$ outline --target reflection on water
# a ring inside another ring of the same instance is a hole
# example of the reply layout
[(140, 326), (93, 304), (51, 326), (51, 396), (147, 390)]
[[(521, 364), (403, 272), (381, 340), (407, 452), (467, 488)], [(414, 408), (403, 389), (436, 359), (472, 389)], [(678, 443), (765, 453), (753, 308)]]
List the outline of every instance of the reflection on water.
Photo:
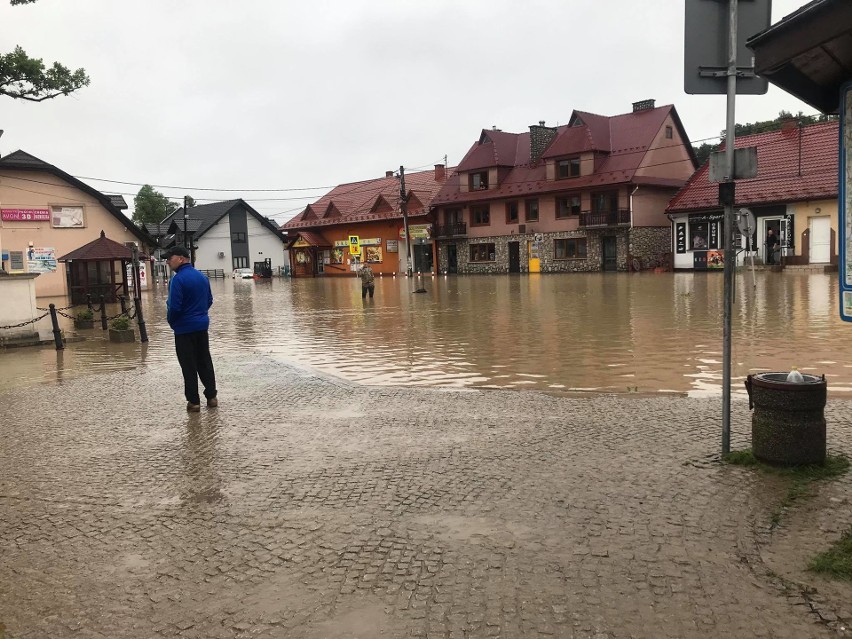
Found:
[[(362, 383), (458, 387), (529, 388), (560, 391), (675, 392), (695, 395), (720, 394), (722, 349), (722, 276), (714, 273), (640, 274), (594, 274), (423, 278), (424, 294), (410, 292), (421, 285), (402, 278), (377, 278), (375, 299), (363, 301), (356, 278), (254, 281), (214, 280), (212, 346), (214, 353), (247, 349)], [(789, 369), (793, 364), (807, 372), (827, 375), (831, 394), (852, 391), (852, 329), (838, 319), (835, 275), (758, 273), (755, 286), (750, 275), (738, 275), (734, 317), (733, 370), (734, 392), (739, 393), (748, 372)], [(117, 345), (104, 340), (99, 329), (84, 332), (96, 338), (70, 345), (59, 355), (49, 348), (13, 350), (0, 354), (1, 385), (68, 378), (88, 371), (125, 369), (173, 358), (173, 340), (164, 319), (165, 293), (162, 288), (146, 293), (144, 304), (151, 344)]]

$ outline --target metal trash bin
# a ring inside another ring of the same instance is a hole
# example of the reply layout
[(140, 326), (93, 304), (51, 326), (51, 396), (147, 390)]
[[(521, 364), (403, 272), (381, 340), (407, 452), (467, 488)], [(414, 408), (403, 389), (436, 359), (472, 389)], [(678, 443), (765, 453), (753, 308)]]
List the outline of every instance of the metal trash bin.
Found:
[(753, 409), (752, 422), (752, 448), (755, 458), (770, 464), (788, 466), (824, 463), (826, 456), (826, 423), (824, 415), (827, 393), (826, 377), (803, 374), (804, 382), (787, 382), (787, 373), (774, 372), (749, 375), (745, 383), (749, 396), (749, 408)]

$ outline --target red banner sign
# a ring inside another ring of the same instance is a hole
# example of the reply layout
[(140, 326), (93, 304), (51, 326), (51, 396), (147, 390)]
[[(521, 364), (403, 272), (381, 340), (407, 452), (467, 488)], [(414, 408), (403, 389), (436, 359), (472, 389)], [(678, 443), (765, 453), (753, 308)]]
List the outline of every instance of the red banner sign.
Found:
[(50, 209), (0, 209), (0, 218), (4, 221), (50, 221)]

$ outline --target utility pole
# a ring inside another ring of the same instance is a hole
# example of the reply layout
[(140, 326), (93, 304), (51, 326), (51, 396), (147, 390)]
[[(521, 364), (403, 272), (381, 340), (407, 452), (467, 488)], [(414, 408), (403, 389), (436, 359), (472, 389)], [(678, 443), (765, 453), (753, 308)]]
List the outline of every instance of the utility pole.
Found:
[(403, 216), (406, 247), (407, 265), (406, 272), (410, 278), (413, 274), (413, 268), (411, 252), (409, 225), (407, 210), (407, 193), (405, 187), (405, 181), (404, 166), (401, 165), (399, 169), (400, 179), (400, 206)]
[(729, 0), (727, 80), (727, 107), (725, 153), (725, 171), (727, 184), (719, 185), (730, 189), (729, 195), (725, 198), (724, 213), (724, 288), (723, 324), (722, 437), (722, 454), (727, 455), (730, 451), (731, 419), (731, 362), (732, 340), (732, 308), (734, 288), (735, 255), (733, 237), (734, 222), (735, 184), (734, 180), (735, 166), (735, 103), (737, 87), (737, 27), (738, 11), (737, 0)]

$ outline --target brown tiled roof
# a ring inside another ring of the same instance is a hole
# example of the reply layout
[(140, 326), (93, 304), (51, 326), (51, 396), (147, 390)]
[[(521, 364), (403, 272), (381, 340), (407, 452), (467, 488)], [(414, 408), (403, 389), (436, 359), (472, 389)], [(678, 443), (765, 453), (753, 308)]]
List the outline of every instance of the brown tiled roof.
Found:
[[(57, 259), (60, 261), (67, 261), (71, 260), (86, 261), (129, 260), (132, 258), (132, 253), (130, 248), (120, 243), (106, 237), (104, 232), (101, 231), (100, 237), (84, 245)], [(140, 253), (139, 257), (142, 259), (146, 257)]]
[(319, 247), (330, 247), (333, 245), (320, 233), (309, 231), (298, 231), (298, 237), (300, 237), (306, 242), (312, 246)]
[(483, 130), (478, 141), (471, 148), (456, 169), (458, 171), (468, 171), (493, 167), (511, 167), (528, 160), (530, 155), (530, 133), (510, 133), (497, 130)]
[[(315, 202), (308, 205), (304, 211), (281, 226), (281, 230), (290, 231), (306, 228), (356, 222), (364, 222), (385, 219), (403, 219), (400, 212), (399, 180), (395, 177), (385, 177), (340, 185)], [(409, 198), (409, 216), (423, 215), (427, 212), (433, 199), (453, 171), (447, 168), (441, 180), (435, 180), (435, 170), (416, 172), (405, 175), (406, 187)]]
[[(736, 181), (736, 201), (738, 205), (783, 203), (825, 198), (835, 198), (838, 194), (838, 138), (839, 122), (833, 121), (808, 126), (739, 137), (735, 139), (735, 148), (756, 146), (758, 150), (758, 173), (756, 179)], [(667, 209), (668, 213), (718, 208), (718, 184), (709, 182), (709, 162), (703, 165), (672, 200)]]
[[(445, 185), (432, 202), (433, 207), (437, 205), (529, 196), (554, 192), (577, 191), (602, 186), (625, 183), (637, 183), (678, 188), (684, 180), (634, 176), (667, 116), (671, 116), (678, 127), (681, 123), (673, 105), (660, 107), (608, 117), (574, 110), (568, 125), (558, 127), (556, 136), (542, 155), (544, 159), (562, 157), (589, 151), (600, 152), (601, 161), (593, 174), (571, 179), (570, 183), (562, 180), (547, 181), (543, 163), (530, 164), (529, 149), (529, 134), (503, 134), (527, 137), (525, 152), (516, 151), (516, 164), (495, 188), (478, 191), (462, 192), (460, 186), (461, 175), (455, 174)], [(486, 154), (481, 150), (483, 137), (474, 145), (459, 165), (458, 172), (485, 167), (480, 165)], [(688, 139), (681, 128), (681, 134), (687, 147), (691, 150)], [(468, 161), (472, 153), (476, 157), (476, 161)]]

